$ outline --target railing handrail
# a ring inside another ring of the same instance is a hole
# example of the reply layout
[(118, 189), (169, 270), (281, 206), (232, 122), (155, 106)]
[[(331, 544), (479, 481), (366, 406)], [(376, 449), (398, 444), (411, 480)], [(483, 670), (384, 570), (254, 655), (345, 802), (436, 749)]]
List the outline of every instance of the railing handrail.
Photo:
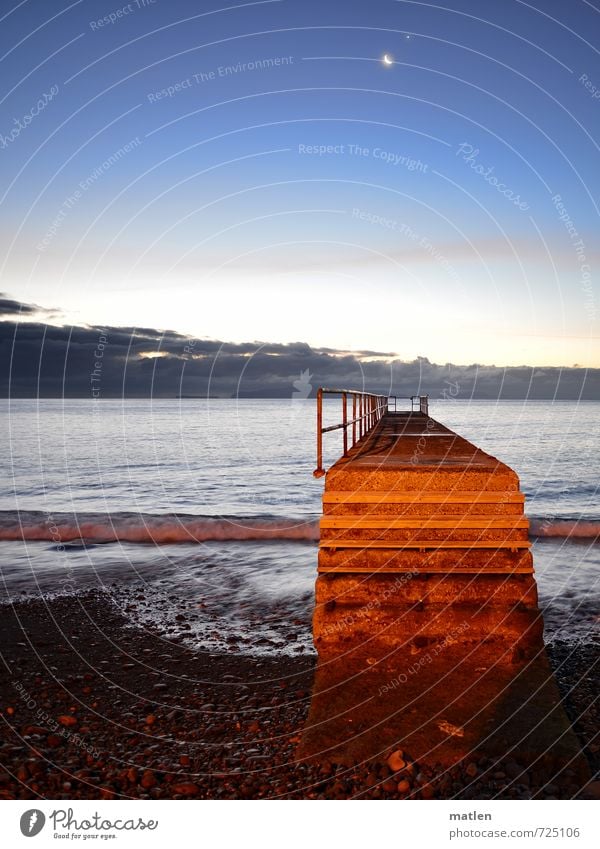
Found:
[[(390, 398), (394, 403), (394, 408), (396, 412), (398, 400), (411, 400), (411, 411), (415, 412), (415, 402), (418, 402), (418, 409), (420, 413), (428, 414), (428, 395), (418, 395), (400, 396), (355, 390), (319, 387), (317, 393), (317, 466), (313, 473), (314, 477), (322, 477), (325, 473), (322, 464), (322, 435), (335, 430), (343, 429), (343, 456), (347, 456), (348, 450), (348, 428), (352, 426), (352, 447), (369, 433), (385, 413), (389, 411)], [(334, 425), (323, 427), (322, 412), (322, 402), (324, 394), (342, 395), (342, 422)], [(352, 418), (348, 420), (348, 396), (352, 397)]]
[(383, 393), (367, 392), (360, 390), (342, 389), (334, 388), (320, 387), (320, 391), (324, 394), (344, 394), (342, 393), (357, 395), (370, 395), (385, 398), (395, 398), (409, 400), (413, 398), (424, 397), (429, 397), (427, 396), (422, 396), (412, 395), (404, 396), (387, 394)]

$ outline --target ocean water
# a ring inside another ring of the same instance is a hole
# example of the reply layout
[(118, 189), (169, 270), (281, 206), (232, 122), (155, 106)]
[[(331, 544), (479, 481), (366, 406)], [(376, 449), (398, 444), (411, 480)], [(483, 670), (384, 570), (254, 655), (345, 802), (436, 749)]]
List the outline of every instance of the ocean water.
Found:
[[(312, 653), (310, 622), (317, 560), (318, 522), (323, 481), (312, 478), (315, 461), (315, 401), (292, 399), (282, 400), (13, 400), (0, 402), (2, 479), (0, 491), (0, 598), (3, 602), (97, 589), (112, 596), (135, 624), (218, 651)], [(600, 606), (600, 508), (598, 475), (600, 403), (507, 402), (431, 401), (430, 414), (519, 472), (531, 526), (535, 569), (548, 639), (597, 640)], [(336, 432), (325, 437), (325, 461), (329, 464), (339, 456), (341, 439)], [(325, 424), (336, 422), (339, 407), (333, 398), (326, 405)]]

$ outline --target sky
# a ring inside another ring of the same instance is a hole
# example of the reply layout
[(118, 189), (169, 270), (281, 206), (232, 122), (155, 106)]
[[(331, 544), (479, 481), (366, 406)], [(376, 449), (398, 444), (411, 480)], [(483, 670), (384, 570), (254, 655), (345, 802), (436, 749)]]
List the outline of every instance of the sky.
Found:
[(318, 386), (347, 387), (402, 397), (425, 394), (435, 400), (456, 401), (484, 400), (563, 401), (594, 401), (600, 399), (600, 370), (581, 367), (493, 366), (482, 364), (435, 363), (424, 357), (404, 361), (393, 352), (315, 347), (302, 342), (280, 343), (234, 342), (185, 336), (181, 333), (141, 327), (109, 326), (66, 326), (56, 322), (57, 312), (0, 296), (0, 398), (82, 398), (98, 402), (105, 398), (281, 398), (293, 402), (313, 400)]
[[(141, 327), (144, 345), (168, 330), (168, 338), (229, 345), (243, 359), (242, 345), (267, 346), (272, 358), (310, 349), (340, 360), (349, 351), (357, 362), (471, 364), (497, 368), (600, 367), (597, 270), (599, 209), (600, 13), (588, 0), (513, 0), (421, 2), (414, 0), (272, 0), (249, 3), (171, 0), (53, 2), (25, 0), (0, 6), (0, 291), (25, 310), (10, 314), (3, 335), (10, 340), (16, 316), (27, 338), (50, 325), (55, 338), (69, 338), (64, 329), (126, 328), (131, 336)], [(136, 366), (145, 367), (153, 358), (136, 349)], [(300, 357), (289, 373), (303, 370)]]

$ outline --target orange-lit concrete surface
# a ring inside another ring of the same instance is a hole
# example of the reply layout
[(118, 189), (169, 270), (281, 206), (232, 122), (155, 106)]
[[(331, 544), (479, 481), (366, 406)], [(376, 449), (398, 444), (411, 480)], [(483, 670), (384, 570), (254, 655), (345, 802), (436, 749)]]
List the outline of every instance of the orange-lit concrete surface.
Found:
[(299, 757), (321, 758), (349, 764), (369, 759), (385, 759), (393, 748), (401, 748), (418, 762), (450, 764), (472, 755), (510, 755), (542, 771), (567, 765), (586, 778), (587, 766), (565, 715), (545, 653), (523, 497), (516, 472), (423, 413), (386, 413), (377, 426), (326, 473), (313, 631), (319, 659), (309, 717), (299, 749)]

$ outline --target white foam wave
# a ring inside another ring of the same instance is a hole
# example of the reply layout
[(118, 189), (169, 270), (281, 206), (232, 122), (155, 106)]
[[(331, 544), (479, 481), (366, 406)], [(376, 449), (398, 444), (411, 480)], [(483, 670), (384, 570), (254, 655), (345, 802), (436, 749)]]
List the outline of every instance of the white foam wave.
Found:
[[(317, 517), (215, 517), (169, 514), (160, 515), (127, 513), (107, 514), (46, 514), (40, 510), (19, 513), (8, 512), (0, 513), (0, 541), (48, 541), (57, 545), (120, 542), (165, 544), (176, 543), (198, 543), (210, 541), (294, 540), (299, 541), (319, 541), (319, 523)], [(548, 517), (535, 517), (530, 519), (530, 533), (531, 537), (574, 539), (600, 539), (600, 520), (585, 518), (572, 519)]]
[(163, 544), (176, 543), (196, 543), (213, 540), (297, 540), (316, 541), (319, 537), (318, 521), (313, 519), (279, 517), (255, 518), (219, 518), (182, 515), (121, 514), (105, 515), (77, 515), (33, 513), (3, 514), (0, 518), (0, 540), (9, 541), (25, 540), (53, 542), (58, 546), (76, 541), (84, 541), (88, 543), (122, 542)]
[(536, 537), (562, 538), (593, 539), (600, 537), (600, 520), (582, 518), (578, 519), (534, 518), (530, 520), (530, 535)]

